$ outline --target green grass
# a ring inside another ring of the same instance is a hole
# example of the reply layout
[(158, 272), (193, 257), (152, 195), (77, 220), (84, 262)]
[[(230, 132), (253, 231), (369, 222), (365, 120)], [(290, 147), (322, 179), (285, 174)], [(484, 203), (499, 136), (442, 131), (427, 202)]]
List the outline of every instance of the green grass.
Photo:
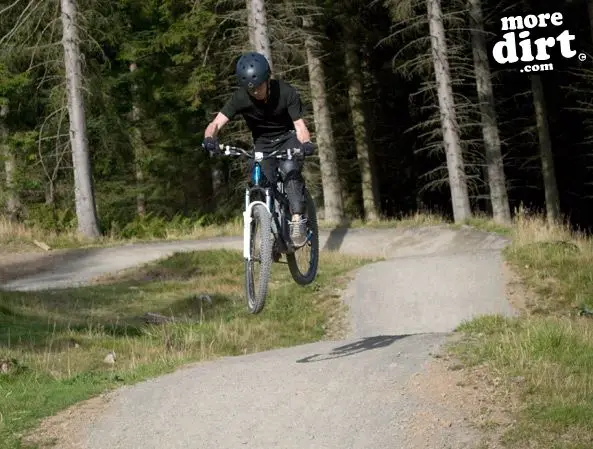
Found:
[[(483, 215), (477, 215), (467, 220), (463, 223), (476, 229), (497, 234), (504, 236), (511, 236), (513, 229), (512, 225), (505, 225), (494, 222), (490, 217)], [(451, 225), (454, 227), (458, 227), (458, 225)]]
[[(286, 265), (274, 265), (269, 297), (263, 312), (255, 316), (248, 313), (244, 302), (242, 257), (236, 251), (206, 251), (193, 253), (183, 253), (92, 286), (77, 289), (38, 293), (3, 293), (0, 308), (0, 360), (15, 360), (8, 374), (0, 375), (0, 448), (18, 449), (20, 439), (42, 418), (52, 415), (73, 404), (120, 385), (132, 383), (170, 371), (183, 364), (224, 355), (237, 355), (315, 341), (338, 329), (330, 324), (339, 322), (344, 310), (340, 300), (340, 288), (346, 285), (347, 273), (371, 260), (328, 254), (322, 255), (319, 277), (312, 285), (301, 287), (293, 282)], [(146, 311), (175, 317), (175, 322), (157, 325), (144, 323), (142, 316)], [(115, 352), (117, 362), (112, 367), (102, 361), (109, 351)], [(212, 305), (198, 299), (203, 293), (211, 297)]]
[(593, 327), (589, 321), (566, 318), (544, 317), (512, 319), (484, 317), (460, 326), (459, 330), (466, 333), (466, 338), (452, 349), (468, 366), (486, 365), (490, 368), (491, 376), (500, 379), (499, 390), (506, 390), (519, 397), (522, 406), (515, 411), (517, 422), (515, 426), (504, 433), (503, 438), (506, 447), (563, 448), (591, 447), (593, 431)]
[[(25, 225), (12, 222), (0, 215), (0, 254), (18, 251), (40, 251), (33, 241), (45, 243), (53, 249), (68, 249), (86, 247), (105, 247), (117, 245), (124, 243), (135, 243), (168, 240), (182, 240), (229, 236), (241, 236), (243, 231), (242, 217), (239, 215), (233, 219), (222, 224), (208, 224), (199, 219), (182, 218), (178, 216), (171, 220), (153, 216), (138, 218), (119, 231), (114, 231), (95, 239), (87, 239), (77, 234), (71, 224), (60, 232), (50, 231), (37, 225)], [(429, 213), (416, 213), (397, 219), (388, 219), (384, 218), (373, 221), (366, 221), (359, 219), (353, 219), (339, 225), (322, 220), (318, 221), (320, 229), (331, 230), (337, 227), (358, 228), (393, 228), (426, 226), (448, 224), (444, 218), (438, 215)]]
[(561, 241), (536, 242), (524, 245), (511, 246), (506, 252), (506, 257), (512, 262), (527, 284), (535, 291), (537, 299), (531, 306), (531, 313), (548, 314), (558, 314), (563, 315), (577, 308), (593, 308), (593, 252), (590, 241), (581, 241), (559, 240)]
[(469, 366), (486, 368), (491, 378), (499, 380), (498, 391), (519, 399), (519, 406), (509, 409), (516, 420), (515, 425), (502, 431), (501, 442), (508, 448), (584, 449), (593, 447), (593, 317), (578, 314), (578, 310), (593, 308), (593, 243), (588, 237), (570, 232), (566, 226), (550, 226), (542, 218), (519, 215), (510, 232), (512, 243), (504, 252), (505, 258), (522, 280), (530, 297), (525, 310), (519, 317), (505, 318), (494, 316), (479, 317), (458, 327), (464, 338), (450, 346), (450, 351)]
[(124, 234), (113, 233), (102, 236), (96, 239), (87, 239), (77, 234), (74, 229), (68, 228), (59, 232), (51, 231), (35, 225), (26, 226), (20, 223), (14, 223), (0, 215), (0, 254), (18, 251), (40, 251), (40, 248), (35, 245), (34, 241), (45, 243), (53, 249), (68, 249), (86, 247), (101, 247), (117, 245), (124, 243), (145, 242), (160, 240), (174, 240), (197, 239), (226, 236), (238, 236), (242, 234), (242, 216), (224, 224), (218, 225), (203, 224), (199, 220), (181, 219), (171, 220), (155, 217), (139, 219), (130, 224), (129, 230)]
[[(343, 223), (336, 226), (338, 227), (357, 228), (383, 229), (386, 228), (400, 228), (441, 225), (448, 224), (446, 219), (441, 216), (427, 212), (416, 212), (400, 218), (383, 218), (376, 220), (348, 219)], [(320, 219), (319, 224), (320, 229), (330, 230), (336, 227), (334, 223), (324, 221)]]

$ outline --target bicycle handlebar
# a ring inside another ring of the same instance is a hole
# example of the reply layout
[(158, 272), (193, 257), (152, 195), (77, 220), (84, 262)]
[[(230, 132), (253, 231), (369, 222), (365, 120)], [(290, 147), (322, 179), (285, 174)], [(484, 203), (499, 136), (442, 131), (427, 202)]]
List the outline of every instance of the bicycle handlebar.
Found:
[(292, 159), (293, 155), (297, 154), (304, 156), (301, 149), (297, 147), (274, 151), (269, 153), (254, 151), (250, 152), (245, 150), (242, 148), (223, 144), (219, 144), (219, 147), (223, 155), (228, 156), (239, 156), (243, 155), (253, 159), (260, 160), (272, 158), (285, 159)]

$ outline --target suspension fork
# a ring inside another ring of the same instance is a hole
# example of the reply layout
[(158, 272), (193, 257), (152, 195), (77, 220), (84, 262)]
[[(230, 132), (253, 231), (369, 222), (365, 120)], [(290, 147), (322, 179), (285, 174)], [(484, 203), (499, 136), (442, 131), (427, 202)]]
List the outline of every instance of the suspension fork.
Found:
[(245, 209), (243, 213), (244, 228), (243, 237), (243, 253), (244, 259), (251, 261), (252, 259), (250, 243), (251, 243), (251, 224), (253, 220), (253, 207), (256, 205), (263, 205), (269, 214), (271, 215), (271, 208), (272, 200), (270, 194), (269, 189), (265, 189), (265, 202), (257, 200), (255, 201), (251, 201), (251, 193), (249, 188), (246, 188), (245, 193)]

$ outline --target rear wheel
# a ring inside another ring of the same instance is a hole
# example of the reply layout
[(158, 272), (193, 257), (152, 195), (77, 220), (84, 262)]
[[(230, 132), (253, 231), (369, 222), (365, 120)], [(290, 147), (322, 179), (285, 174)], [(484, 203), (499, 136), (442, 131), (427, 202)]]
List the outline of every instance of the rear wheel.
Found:
[(263, 309), (266, 299), (268, 284), (271, 272), (272, 260), (272, 245), (271, 224), (270, 215), (265, 207), (260, 204), (253, 206), (252, 213), (250, 248), (251, 260), (245, 260), (246, 289), (248, 310), (253, 314), (257, 314)]
[(305, 285), (309, 284), (315, 280), (318, 268), (319, 258), (319, 240), (318, 227), (315, 204), (308, 190), (305, 189), (306, 200), (307, 232), (307, 241), (302, 247), (298, 248), (291, 254), (287, 254), (287, 261), (291, 275), (296, 282), (301, 285)]

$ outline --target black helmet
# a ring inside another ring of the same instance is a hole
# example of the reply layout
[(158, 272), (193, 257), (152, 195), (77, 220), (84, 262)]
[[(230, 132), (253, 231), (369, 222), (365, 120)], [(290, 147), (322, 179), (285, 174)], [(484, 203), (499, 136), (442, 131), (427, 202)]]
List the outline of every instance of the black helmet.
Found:
[(271, 72), (269, 64), (264, 55), (256, 52), (250, 52), (242, 55), (239, 59), (236, 66), (236, 74), (239, 85), (247, 89), (251, 89), (261, 84), (270, 78)]

